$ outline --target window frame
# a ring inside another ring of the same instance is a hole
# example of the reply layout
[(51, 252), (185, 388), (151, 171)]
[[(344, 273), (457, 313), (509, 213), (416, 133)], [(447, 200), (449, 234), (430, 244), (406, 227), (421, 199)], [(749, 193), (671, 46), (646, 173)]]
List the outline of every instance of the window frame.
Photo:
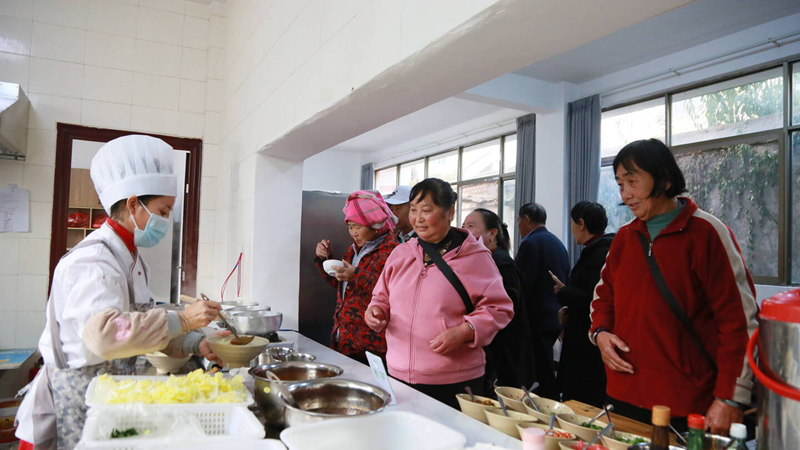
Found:
[[(792, 125), (791, 121), (793, 109), (800, 109), (800, 105), (792, 105), (793, 83), (793, 65), (800, 65), (800, 57), (796, 55), (776, 63), (767, 64), (738, 71), (668, 91), (658, 93), (632, 101), (618, 104), (601, 109), (601, 114), (613, 110), (657, 99), (663, 98), (665, 105), (665, 131), (664, 142), (676, 155), (773, 139), (778, 141), (779, 161), (778, 178), (778, 277), (752, 276), (754, 283), (759, 284), (779, 286), (800, 286), (800, 280), (791, 280), (792, 256), (791, 240), (792, 220), (792, 189), (789, 182), (792, 176), (791, 133), (800, 131), (800, 124)], [(681, 93), (758, 73), (776, 69), (782, 67), (783, 85), (783, 127), (704, 141), (672, 146), (672, 104), (673, 96)], [(616, 155), (601, 158), (601, 168), (611, 166)]]
[[(458, 197), (456, 208), (456, 218), (459, 228), (463, 222), (462, 200), (461, 189), (464, 186), (474, 185), (494, 181), (498, 181), (498, 215), (502, 222), (506, 222), (502, 206), (504, 202), (503, 183), (516, 178), (516, 172), (505, 172), (505, 142), (507, 137), (517, 135), (516, 130), (498, 135), (470, 142), (425, 156), (421, 158), (415, 158), (376, 168), (374, 180), (377, 180), (377, 172), (393, 168), (395, 169), (395, 186), (400, 186), (400, 166), (424, 159), (424, 178), (428, 178), (430, 160), (457, 150), (457, 176), (455, 181), (448, 181), (457, 193)], [(489, 176), (475, 178), (463, 179), (462, 175), (463, 155), (466, 148), (490, 142), (495, 140), (500, 140), (500, 157), (498, 174)], [(510, 227), (516, 224), (506, 224)], [(373, 190), (377, 188), (373, 183)]]

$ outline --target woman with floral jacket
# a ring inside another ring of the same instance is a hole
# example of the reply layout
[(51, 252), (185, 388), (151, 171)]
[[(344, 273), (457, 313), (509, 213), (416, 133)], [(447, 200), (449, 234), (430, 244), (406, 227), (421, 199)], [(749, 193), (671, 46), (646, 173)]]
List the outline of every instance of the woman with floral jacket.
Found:
[(317, 245), (315, 263), (326, 281), (337, 289), (337, 300), (334, 316), (334, 325), (331, 337), (331, 347), (336, 351), (366, 363), (365, 350), (384, 358), (387, 350), (385, 334), (373, 331), (364, 323), (364, 316), (375, 286), (387, 260), (392, 250), (400, 244), (392, 231), (397, 220), (379, 193), (368, 191), (356, 191), (348, 197), (344, 208), (345, 220), (353, 242), (343, 256), (344, 267), (335, 267), (335, 276), (327, 275), (321, 264), (332, 257), (331, 244), (329, 240), (323, 240)]

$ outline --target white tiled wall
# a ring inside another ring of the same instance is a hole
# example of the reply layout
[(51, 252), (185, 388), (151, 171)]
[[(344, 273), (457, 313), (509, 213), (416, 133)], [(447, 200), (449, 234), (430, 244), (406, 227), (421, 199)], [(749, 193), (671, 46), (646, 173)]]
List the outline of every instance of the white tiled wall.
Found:
[[(31, 201), (31, 230), (27, 233), (0, 233), (0, 312), (4, 321), (0, 331), (0, 348), (35, 347), (43, 326), (49, 268), (49, 256), (57, 122), (202, 138), (207, 142), (206, 134), (217, 144), (219, 119), (223, 45), (220, 26), (224, 25), (223, 8), (178, 0), (0, 0), (0, 81), (20, 83), (31, 101), (26, 162), (0, 160), (0, 186), (15, 183), (29, 190)], [(216, 181), (219, 148), (209, 145), (204, 156), (202, 207), (200, 229), (202, 244), (198, 269), (201, 287), (212, 293), (213, 282)], [(206, 74), (213, 75), (214, 89), (209, 103)], [(209, 62), (209, 50), (213, 50), (214, 60)]]

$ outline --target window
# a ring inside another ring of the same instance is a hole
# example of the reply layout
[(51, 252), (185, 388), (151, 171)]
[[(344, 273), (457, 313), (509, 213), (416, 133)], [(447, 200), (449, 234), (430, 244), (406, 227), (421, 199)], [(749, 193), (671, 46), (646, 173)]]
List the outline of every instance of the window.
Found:
[(397, 186), (397, 166), (392, 167), (376, 171), (375, 176), (375, 184), (374, 188), (380, 192), (384, 196), (385, 196), (393, 192)]
[(399, 185), (412, 186), (412, 187), (417, 183), (425, 178), (424, 169), (425, 171), (425, 161), (424, 159), (400, 165)]
[(783, 127), (783, 83), (782, 66), (774, 69), (676, 94), (672, 96), (672, 145), (679, 145), (728, 137)]
[(428, 177), (441, 179), (450, 182), (458, 182), (458, 164), (459, 152), (457, 150), (429, 158), (428, 167)]
[(463, 149), (462, 171), (462, 179), (467, 180), (495, 175), (499, 175), (500, 169), (500, 139), (491, 141)]
[[(626, 206), (620, 206), (620, 198), (611, 163), (621, 147), (634, 140), (653, 136), (660, 132), (670, 145), (686, 178), (688, 195), (704, 210), (719, 218), (733, 231), (748, 267), (757, 283), (783, 284), (800, 283), (800, 157), (800, 61), (681, 92), (669, 93), (655, 99), (602, 112), (601, 126), (602, 164), (599, 189), (599, 202), (606, 208), (609, 218), (609, 231), (615, 231), (634, 217)], [(784, 105), (784, 86), (788, 83), (793, 105)], [(786, 115), (783, 108), (791, 108)]]
[(503, 206), (502, 217), (508, 228), (509, 240), (511, 249), (515, 248), (514, 238), (516, 225), (516, 212), (517, 210), (515, 202), (515, 185), (516, 187), (515, 179), (511, 179), (503, 182)]
[(702, 209), (718, 218), (732, 230), (738, 241), (748, 268), (753, 276), (777, 279), (779, 274), (779, 188), (779, 138), (775, 138), (748, 143), (720, 146), (677, 154), (676, 159), (686, 179), (688, 194)]
[(511, 134), (448, 151), (421, 159), (380, 169), (375, 172), (375, 188), (385, 195), (392, 192), (399, 185), (412, 186), (426, 177), (438, 178), (449, 182), (459, 197), (456, 214), (452, 224), (458, 226), (462, 225), (464, 217), (477, 208), (484, 208), (496, 212), (509, 227), (512, 233), (515, 226), (516, 207), (514, 201), (516, 157), (517, 152), (516, 135)]
[(636, 140), (654, 138), (664, 140), (666, 136), (666, 113), (665, 102), (663, 98), (658, 98), (653, 100), (604, 112), (601, 117), (601, 158), (614, 156), (627, 144)]

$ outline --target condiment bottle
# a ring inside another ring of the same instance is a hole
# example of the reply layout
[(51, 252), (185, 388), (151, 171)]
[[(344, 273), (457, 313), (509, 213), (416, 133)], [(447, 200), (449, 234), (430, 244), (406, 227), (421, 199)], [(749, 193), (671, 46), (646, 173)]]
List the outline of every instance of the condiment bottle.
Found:
[(689, 431), (687, 442), (687, 450), (704, 450), (705, 426), (705, 420), (704, 416), (697, 414), (690, 414), (687, 419)]
[(543, 429), (535, 428), (525, 428), (522, 435), (523, 445), (523, 450), (545, 450), (545, 432)]
[(669, 443), (670, 431), (669, 427), (671, 418), (670, 415), (671, 411), (668, 406), (654, 406), (652, 410), (652, 422), (653, 428), (650, 449), (653, 450), (669, 450)]
[(747, 450), (746, 440), (747, 436), (747, 429), (745, 425), (740, 423), (732, 423), (730, 430), (730, 436), (732, 439), (731, 443), (726, 447), (726, 450)]

